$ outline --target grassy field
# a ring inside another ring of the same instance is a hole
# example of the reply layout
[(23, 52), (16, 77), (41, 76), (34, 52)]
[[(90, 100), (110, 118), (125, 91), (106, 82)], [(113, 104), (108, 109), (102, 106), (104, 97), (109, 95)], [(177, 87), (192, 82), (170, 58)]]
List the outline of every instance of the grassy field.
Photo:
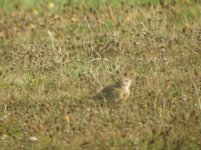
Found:
[[(117, 0), (107, 1), (77, 0), (71, 1), (57, 0), (59, 1), (39, 0), (35, 2), (30, 0), (0, 0), (0, 111), (0, 149), (5, 150), (31, 149), (35, 150), (98, 149), (160, 150), (199, 150), (201, 146), (201, 25), (201, 6), (197, 0), (167, 1), (150, 0), (138, 1), (128, 1), (122, 2)], [(133, 80), (131, 88), (131, 96), (126, 103), (120, 103), (110, 106), (102, 106), (88, 98), (98, 92), (105, 86), (124, 76), (127, 76)], [(36, 137), (38, 141), (31, 141), (29, 137)]]

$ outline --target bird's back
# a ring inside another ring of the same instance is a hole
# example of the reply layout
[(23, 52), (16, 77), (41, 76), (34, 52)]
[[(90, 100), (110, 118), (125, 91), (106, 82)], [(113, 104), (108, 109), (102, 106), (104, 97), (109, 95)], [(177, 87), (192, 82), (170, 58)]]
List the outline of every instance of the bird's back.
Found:
[(103, 88), (101, 92), (94, 96), (95, 99), (99, 101), (112, 102), (118, 101), (120, 99), (122, 91), (121, 87), (118, 87), (120, 86), (113, 84), (115, 85), (106, 86), (108, 87)]

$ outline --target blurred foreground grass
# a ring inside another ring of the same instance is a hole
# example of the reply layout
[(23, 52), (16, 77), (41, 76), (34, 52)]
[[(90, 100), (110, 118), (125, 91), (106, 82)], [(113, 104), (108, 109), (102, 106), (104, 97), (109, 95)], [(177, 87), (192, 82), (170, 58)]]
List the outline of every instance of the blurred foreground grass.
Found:
[[(9, 150), (16, 149), (147, 149), (199, 149), (201, 145), (201, 98), (201, 51), (200, 47), (201, 37), (200, 4), (196, 1), (167, 1), (163, 4), (156, 1), (132, 1), (135, 5), (130, 2), (110, 1), (107, 5), (107, 1), (68, 1), (72, 4), (63, 4), (67, 1), (25, 1), (19, 0), (13, 2), (0, 0), (1, 7), (0, 16), (0, 105), (0, 148)], [(101, 106), (86, 97), (98, 92), (102, 87), (122, 76), (128, 76), (134, 80), (131, 89), (131, 96), (128, 102), (111, 106)], [(29, 137), (37, 137), (38, 141), (30, 141)]]

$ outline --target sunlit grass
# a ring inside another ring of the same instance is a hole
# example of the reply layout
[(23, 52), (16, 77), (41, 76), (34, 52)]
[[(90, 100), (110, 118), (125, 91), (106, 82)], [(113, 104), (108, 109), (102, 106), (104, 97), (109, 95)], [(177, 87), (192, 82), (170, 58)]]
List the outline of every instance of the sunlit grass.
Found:
[[(0, 149), (93, 149), (199, 149), (201, 136), (200, 132), (201, 120), (200, 115), (201, 111), (200, 88), (201, 67), (200, 42), (200, 6), (194, 1), (183, 1), (177, 2), (168, 1), (164, 4), (160, 4), (156, 1), (132, 1), (121, 3), (121, 1), (73, 1), (69, 4), (63, 4), (67, 1), (17, 1), (13, 2), (0, 0), (1, 7), (4, 13), (1, 13), (0, 30), (0, 117)], [(127, 103), (117, 104), (113, 106), (101, 106), (89, 97), (100, 91), (102, 87), (111, 83), (124, 75), (134, 80), (131, 87), (131, 96)], [(29, 137), (36, 137), (37, 141), (30, 141)]]

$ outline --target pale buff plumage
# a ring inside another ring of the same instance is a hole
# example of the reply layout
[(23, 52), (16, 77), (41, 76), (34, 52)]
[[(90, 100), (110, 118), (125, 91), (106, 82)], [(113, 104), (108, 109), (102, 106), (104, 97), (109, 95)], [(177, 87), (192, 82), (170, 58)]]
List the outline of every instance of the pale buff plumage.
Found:
[(93, 99), (94, 99), (101, 102), (110, 102), (108, 103), (119, 101), (124, 101), (128, 99), (130, 95), (130, 90), (131, 80), (126, 78), (124, 78), (120, 80), (112, 85), (110, 85), (102, 89), (101, 92), (94, 96)]

